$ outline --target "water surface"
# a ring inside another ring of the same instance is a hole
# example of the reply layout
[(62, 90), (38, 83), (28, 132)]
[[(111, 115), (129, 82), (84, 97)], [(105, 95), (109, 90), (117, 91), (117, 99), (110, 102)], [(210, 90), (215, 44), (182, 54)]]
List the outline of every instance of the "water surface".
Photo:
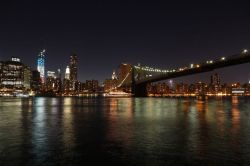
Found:
[(192, 99), (160, 98), (32, 98), (28, 99), (10, 98), (0, 98), (0, 165), (26, 165), (30, 166), (43, 165), (73, 165), (92, 165), (100, 163), (111, 165), (227, 165), (250, 165), (250, 99), (242, 97), (235, 97), (224, 99), (220, 98), (210, 99), (203, 102)]

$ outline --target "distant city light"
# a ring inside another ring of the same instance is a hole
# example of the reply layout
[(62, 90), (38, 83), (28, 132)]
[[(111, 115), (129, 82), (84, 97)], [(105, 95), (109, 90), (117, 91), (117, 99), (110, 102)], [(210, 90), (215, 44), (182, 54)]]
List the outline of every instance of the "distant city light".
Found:
[(210, 60), (205, 62), (208, 64), (212, 64), (213, 62), (213, 60)]
[(56, 78), (56, 73), (53, 71), (47, 71), (47, 76), (50, 77)]
[(248, 50), (246, 49), (244, 49), (242, 53), (246, 54), (247, 52), (248, 54)]
[(11, 61), (20, 62), (20, 58), (13, 57), (12, 56)]

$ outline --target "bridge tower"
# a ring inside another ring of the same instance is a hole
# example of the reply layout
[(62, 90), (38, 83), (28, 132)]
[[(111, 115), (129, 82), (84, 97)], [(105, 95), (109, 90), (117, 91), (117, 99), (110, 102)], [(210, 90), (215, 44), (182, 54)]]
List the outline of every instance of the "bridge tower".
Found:
[(132, 87), (132, 93), (133, 93), (135, 97), (147, 97), (147, 83), (144, 83), (136, 84), (135, 75), (135, 68), (133, 65), (132, 72), (132, 82), (131, 87), (132, 85), (131, 89)]

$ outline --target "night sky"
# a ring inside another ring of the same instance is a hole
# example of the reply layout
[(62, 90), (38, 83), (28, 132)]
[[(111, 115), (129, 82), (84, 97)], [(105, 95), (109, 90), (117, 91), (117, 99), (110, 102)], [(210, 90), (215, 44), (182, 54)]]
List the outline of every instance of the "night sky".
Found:
[[(143, 65), (153, 66), (161, 68), (177, 67), (192, 63), (197, 63), (219, 57), (231, 55), (238, 53), (245, 48), (250, 49), (250, 4), (247, 0), (243, 1), (239, 0), (231, 2), (227, 1), (201, 1), (197, 2), (193, 1), (135, 1), (105, 1), (92, 0), (86, 1), (37, 1), (9, 1), (1, 2), (0, 7), (0, 60), (8, 60), (13, 56), (21, 58), (22, 62), (36, 69), (36, 59), (39, 52), (44, 48), (47, 50), (46, 63), (46, 70), (55, 70), (60, 67), (64, 73), (69, 61), (69, 56), (73, 53), (78, 54), (79, 64), (79, 80), (83, 81), (87, 79), (97, 79), (101, 81), (110, 77), (113, 69), (117, 69), (118, 65), (123, 62), (135, 64), (140, 63)], [(221, 75), (222, 82), (247, 82), (250, 78), (250, 64), (245, 64), (215, 71)], [(192, 82), (197, 81), (208, 81), (210, 73), (180, 78), (176, 81)]]

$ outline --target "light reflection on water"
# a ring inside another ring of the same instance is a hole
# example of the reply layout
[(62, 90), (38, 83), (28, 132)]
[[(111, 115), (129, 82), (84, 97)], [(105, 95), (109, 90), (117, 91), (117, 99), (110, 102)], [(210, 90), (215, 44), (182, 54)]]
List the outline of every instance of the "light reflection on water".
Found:
[(35, 98), (31, 99), (5, 98), (0, 98), (0, 165), (79, 165), (86, 164), (92, 165), (98, 162), (109, 163), (109, 165), (217, 165), (250, 165), (250, 120), (249, 115), (250, 107), (249, 98), (238, 97), (209, 99), (204, 101), (199, 101), (192, 99), (157, 98), (72, 98)]

